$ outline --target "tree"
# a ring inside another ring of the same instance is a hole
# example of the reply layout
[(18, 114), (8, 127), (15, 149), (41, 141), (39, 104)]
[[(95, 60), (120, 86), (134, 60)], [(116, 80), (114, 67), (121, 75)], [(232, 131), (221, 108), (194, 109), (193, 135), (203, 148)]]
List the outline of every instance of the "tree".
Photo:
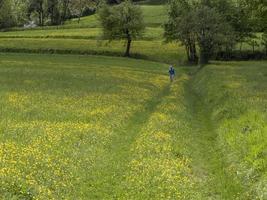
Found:
[(30, 0), (28, 7), (28, 12), (29, 16), (34, 12), (36, 12), (38, 15), (38, 21), (40, 22), (38, 22), (40, 26), (43, 26), (44, 25), (45, 13), (45, 0)]
[(97, 3), (98, 5), (98, 0), (72, 0), (70, 3), (70, 7), (72, 14), (76, 15), (77, 17), (78, 15), (78, 23), (80, 23), (80, 18), (81, 18), (84, 11), (89, 8), (92, 7), (96, 6)]
[(196, 44), (195, 35), (192, 28), (193, 26), (192, 16), (193, 4), (190, 4), (190, 2), (185, 0), (171, 0), (168, 13), (169, 17), (168, 22), (163, 26), (165, 26), (165, 30), (164, 35), (166, 39), (167, 42), (174, 41), (181, 43), (185, 46), (188, 61), (191, 63), (197, 63), (198, 59), (197, 55)]
[(14, 20), (14, 25), (19, 25), (17, 26), (23, 25), (28, 21), (27, 14), (28, 1), (22, 0), (11, 0), (12, 15)]
[(204, 65), (207, 64), (212, 56), (216, 51), (216, 50), (220, 45), (223, 40), (229, 35), (225, 34), (231, 30), (230, 26), (226, 23), (215, 9), (207, 7), (208, 6), (201, 6), (194, 11), (194, 16), (193, 18), (194, 24), (193, 28), (195, 33), (197, 42), (199, 47), (200, 55), (200, 65)]
[(61, 19), (61, 23), (62, 23), (68, 18), (68, 14), (70, 9), (70, 0), (60, 0), (59, 7), (60, 7), (59, 9), (61, 14), (60, 15)]
[(9, 0), (0, 0), (0, 28), (5, 28), (10, 27), (14, 24), (14, 20), (12, 14), (11, 4)]
[(167, 41), (177, 41), (182, 43), (186, 48), (187, 55), (188, 57), (188, 61), (196, 63), (198, 58), (197, 54), (196, 45), (198, 46), (199, 52), (199, 61), (200, 65), (204, 65), (208, 63), (211, 58), (217, 51), (223, 47), (228, 49), (234, 45), (233, 32), (231, 26), (226, 22), (224, 17), (214, 8), (214, 1), (204, 0), (198, 1), (176, 0), (172, 0), (170, 3), (169, 19), (165, 26), (165, 37)]
[(103, 29), (103, 38), (110, 40), (126, 40), (127, 44), (126, 50), (124, 55), (128, 57), (130, 56), (130, 51), (132, 40), (136, 39), (141, 36), (145, 28), (143, 18), (142, 12), (139, 6), (133, 5), (132, 2), (128, 0), (116, 6), (102, 5), (99, 14), (100, 19)]
[(61, 19), (59, 9), (59, 4), (58, 0), (47, 0), (47, 15), (50, 17), (51, 25), (57, 25), (61, 23)]

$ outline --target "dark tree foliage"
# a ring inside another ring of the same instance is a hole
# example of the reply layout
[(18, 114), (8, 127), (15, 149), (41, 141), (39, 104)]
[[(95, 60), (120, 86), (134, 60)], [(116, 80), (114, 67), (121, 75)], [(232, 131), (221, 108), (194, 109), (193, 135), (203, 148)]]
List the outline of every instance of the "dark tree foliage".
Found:
[(44, 25), (45, 15), (45, 10), (44, 5), (45, 1), (43, 0), (30, 0), (28, 7), (28, 14), (29, 16), (34, 12), (38, 13), (38, 23), (41, 27), (42, 26)]
[(14, 22), (11, 9), (11, 5), (9, 1), (7, 0), (0, 0), (0, 28), (6, 28), (10, 27), (14, 25)]
[(59, 10), (59, 4), (58, 0), (47, 0), (47, 13), (50, 18), (51, 24), (52, 25), (57, 25), (61, 23), (61, 18)]
[(168, 12), (169, 18), (168, 22), (165, 25), (165, 31), (164, 35), (166, 39), (167, 42), (173, 41), (180, 42), (184, 45), (186, 50), (188, 61), (191, 63), (197, 63), (198, 60), (196, 48), (196, 40), (195, 35), (193, 29), (193, 23), (192, 19), (193, 11), (192, 13), (193, 8), (193, 4), (185, 0), (174, 0), (170, 2), (170, 7)]
[[(168, 21), (165, 25), (165, 34), (166, 41), (175, 41), (180, 43), (185, 46), (189, 63), (194, 63), (198, 62), (202, 65), (207, 64), (210, 59), (219, 49), (223, 48), (227, 49), (234, 45), (234, 39), (233, 32), (230, 26), (226, 21), (225, 18), (220, 15), (219, 11), (214, 8), (213, 1), (204, 0), (199, 2), (198, 1), (176, 0), (170, 1), (169, 17)], [(198, 46), (199, 52), (199, 57), (197, 54), (197, 50), (196, 45)]]

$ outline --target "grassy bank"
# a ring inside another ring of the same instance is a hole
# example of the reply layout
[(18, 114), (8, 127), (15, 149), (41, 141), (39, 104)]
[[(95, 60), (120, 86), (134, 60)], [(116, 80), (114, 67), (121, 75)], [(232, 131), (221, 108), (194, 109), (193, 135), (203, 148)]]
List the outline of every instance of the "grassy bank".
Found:
[[(49, 53), (72, 54), (85, 54), (117, 56), (123, 56), (125, 49), (125, 41), (116, 41), (112, 42), (93, 40), (71, 39), (35, 39), (28, 38), (22, 39), (18, 38), (6, 39), (0, 38), (0, 51), (4, 52), (8, 52)], [(141, 58), (154, 61), (159, 61), (167, 63), (172, 63), (176, 64), (185, 62), (185, 57), (183, 48), (174, 43), (166, 44), (160, 40), (156, 40), (154, 41), (137, 41), (133, 42), (131, 51), (134, 58)]]
[[(204, 118), (208, 116), (213, 127), (214, 134), (213, 137), (216, 145), (213, 151), (217, 151), (223, 159), (219, 162), (216, 160), (214, 166), (221, 166), (216, 169), (214, 167), (214, 172), (215, 180), (221, 179), (224, 186), (225, 190), (221, 192), (223, 199), (267, 199), (267, 181), (267, 156), (266, 152), (267, 146), (267, 139), (266, 135), (267, 131), (267, 117), (266, 113), (267, 99), (266, 93), (267, 89), (267, 62), (234, 62), (232, 63), (219, 63), (211, 65), (203, 69), (196, 77), (193, 84), (193, 91), (197, 94), (199, 99), (203, 99), (202, 107), (205, 107), (209, 114), (201, 116)], [(223, 178), (222, 174), (229, 178)], [(210, 152), (211, 156), (214, 153)], [(220, 168), (222, 169), (220, 174)]]

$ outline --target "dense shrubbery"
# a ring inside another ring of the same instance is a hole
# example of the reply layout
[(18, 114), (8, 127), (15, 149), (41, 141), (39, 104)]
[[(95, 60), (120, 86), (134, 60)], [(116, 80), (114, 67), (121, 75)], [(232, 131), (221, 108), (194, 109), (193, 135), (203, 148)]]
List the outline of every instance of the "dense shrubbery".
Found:
[(231, 60), (235, 60), (239, 61), (244, 60), (262, 60), (267, 59), (267, 55), (266, 52), (262, 51), (242, 50), (243, 51), (236, 50), (232, 50), (234, 51), (227, 51), (229, 52), (223, 51), (218, 51), (214, 57), (214, 59), (219, 60), (223, 60), (227, 61)]

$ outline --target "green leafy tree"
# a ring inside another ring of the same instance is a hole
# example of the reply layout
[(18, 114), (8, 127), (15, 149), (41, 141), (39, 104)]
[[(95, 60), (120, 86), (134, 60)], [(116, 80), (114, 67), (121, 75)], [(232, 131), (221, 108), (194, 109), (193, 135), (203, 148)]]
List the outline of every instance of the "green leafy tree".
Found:
[(267, 55), (267, 32), (265, 32), (262, 37), (262, 45), (264, 46), (266, 57)]
[(51, 25), (57, 25), (61, 23), (61, 18), (59, 8), (59, 1), (57, 0), (47, 0), (47, 14), (50, 18)]
[(14, 25), (20, 26), (25, 24), (28, 20), (27, 13), (28, 1), (22, 0), (11, 0), (12, 14), (14, 21)]
[(228, 33), (231, 31), (231, 27), (225, 22), (221, 16), (215, 9), (205, 6), (201, 6), (195, 10), (193, 19), (194, 23), (194, 24), (193, 28), (195, 33), (197, 42), (199, 47), (200, 54), (200, 58), (199, 62), (201, 66), (207, 64), (218, 48), (222, 43), (224, 40), (228, 41), (227, 37), (229, 37)]
[(28, 13), (29, 17), (32, 13), (37, 13), (38, 17), (38, 23), (41, 27), (42, 26), (44, 25), (45, 17), (45, 0), (30, 0), (28, 7)]
[(65, 23), (63, 22), (69, 17), (70, 13), (70, 1), (72, 0), (59, 0), (59, 6), (61, 21), (61, 23)]
[(201, 1), (172, 0), (170, 3), (169, 19), (165, 26), (165, 37), (167, 41), (176, 41), (182, 43), (186, 48), (187, 55), (189, 61), (194, 62), (198, 59), (196, 45), (198, 46), (199, 54), (199, 63), (203, 65), (207, 64), (212, 57), (218, 50), (224, 48), (228, 50), (229, 49), (234, 46), (235, 42), (234, 35), (231, 27), (226, 21), (226, 17), (220, 14), (218, 10), (214, 8), (214, 1), (205, 0)]
[(11, 27), (13, 24), (14, 26), (14, 19), (12, 13), (11, 4), (9, 0), (0, 0), (0, 28), (4, 28)]
[(98, 0), (73, 0), (71, 1), (70, 2), (70, 8), (71, 12), (73, 15), (78, 16), (78, 23), (80, 23), (80, 18), (81, 18), (84, 11), (89, 8), (94, 7), (98, 4)]
[(190, 63), (197, 63), (198, 59), (197, 55), (196, 44), (195, 34), (192, 27), (194, 26), (192, 19), (192, 16), (193, 12), (192, 12), (194, 5), (189, 2), (190, 1), (182, 0), (174, 0), (170, 1), (169, 11), (168, 12), (169, 18), (166, 24), (164, 25), (165, 29), (164, 35), (166, 39), (167, 42), (174, 41), (178, 42), (180, 45), (180, 43), (185, 47), (187, 55), (187, 58)]
[(130, 57), (130, 51), (131, 45), (133, 40), (141, 36), (145, 28), (144, 23), (142, 12), (139, 6), (133, 5), (131, 1), (126, 1), (116, 6), (102, 5), (99, 14), (100, 19), (103, 29), (103, 35), (104, 39), (113, 40), (126, 40), (127, 44), (125, 54), (125, 56)]

